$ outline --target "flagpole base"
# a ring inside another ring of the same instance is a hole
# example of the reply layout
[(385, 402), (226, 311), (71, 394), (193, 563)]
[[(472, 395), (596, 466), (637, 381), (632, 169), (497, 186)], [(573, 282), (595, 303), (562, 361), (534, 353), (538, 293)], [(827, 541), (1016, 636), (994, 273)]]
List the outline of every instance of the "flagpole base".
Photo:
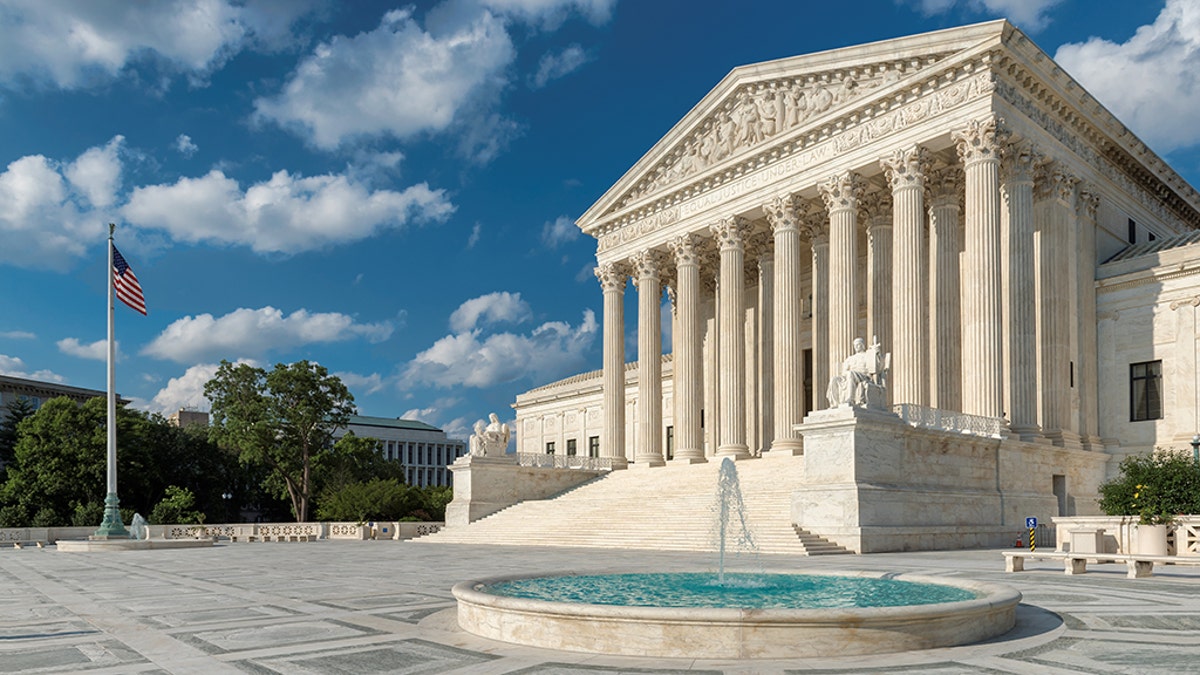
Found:
[(130, 534), (123, 524), (119, 508), (119, 500), (116, 492), (109, 492), (105, 499), (105, 513), (101, 524), (96, 532), (88, 538), (92, 540), (125, 539), (130, 538)]

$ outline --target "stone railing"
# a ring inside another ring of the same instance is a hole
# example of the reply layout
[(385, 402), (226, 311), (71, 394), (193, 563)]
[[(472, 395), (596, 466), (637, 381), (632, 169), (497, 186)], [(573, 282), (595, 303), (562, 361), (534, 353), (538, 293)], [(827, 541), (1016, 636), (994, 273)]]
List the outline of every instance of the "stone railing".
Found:
[(518, 462), (519, 466), (530, 467), (596, 470), (612, 470), (612, 458), (602, 457), (597, 458), (575, 455), (568, 455), (533, 453), (517, 453)]
[[(362, 540), (375, 539), (401, 540), (414, 538), (437, 532), (444, 526), (444, 522), (405, 522), (384, 521), (371, 523), (345, 522), (265, 523), (185, 524), (147, 525), (147, 537), (158, 539), (219, 539), (233, 542), (268, 541)], [(83, 527), (21, 528), (0, 528), (0, 546), (41, 543), (52, 544), (61, 539), (85, 539), (96, 531), (96, 526)]]
[(1006, 423), (1002, 418), (988, 417), (912, 404), (895, 404), (893, 410), (905, 423), (918, 427), (984, 437), (1002, 438)]

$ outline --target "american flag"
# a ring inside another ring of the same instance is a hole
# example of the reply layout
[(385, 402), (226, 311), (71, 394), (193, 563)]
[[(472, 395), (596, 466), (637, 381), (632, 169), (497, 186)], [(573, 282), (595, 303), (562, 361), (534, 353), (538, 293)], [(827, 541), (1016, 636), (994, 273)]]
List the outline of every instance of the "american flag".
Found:
[(127, 305), (143, 315), (147, 314), (143, 292), (135, 273), (114, 245), (113, 250), (113, 284), (117, 297)]

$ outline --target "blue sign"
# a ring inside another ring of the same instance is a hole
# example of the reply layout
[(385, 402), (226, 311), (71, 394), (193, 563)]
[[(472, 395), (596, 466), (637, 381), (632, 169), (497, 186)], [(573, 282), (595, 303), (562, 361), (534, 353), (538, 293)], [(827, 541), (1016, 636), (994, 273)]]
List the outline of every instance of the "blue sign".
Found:
[(1026, 517), (1026, 528), (1037, 528), (1037, 517)]

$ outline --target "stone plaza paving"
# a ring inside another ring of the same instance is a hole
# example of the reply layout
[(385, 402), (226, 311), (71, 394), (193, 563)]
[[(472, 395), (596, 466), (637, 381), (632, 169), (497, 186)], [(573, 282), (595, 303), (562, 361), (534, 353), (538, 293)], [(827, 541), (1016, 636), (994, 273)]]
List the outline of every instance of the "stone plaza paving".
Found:
[(1126, 579), (1124, 565), (1090, 565), (1086, 575), (1065, 576), (1059, 562), (1029, 562), (1026, 573), (1006, 574), (999, 551), (965, 551), (813, 557), (762, 556), (758, 564), (770, 571), (861, 570), (907, 572), (1008, 583), (1025, 593), (1015, 630), (1000, 639), (971, 646), (865, 657), (755, 661), (648, 660), (527, 648), (474, 637), (457, 629), (451, 587), (457, 581), (513, 573), (712, 570), (716, 561), (711, 554), (638, 551), (377, 542), (323, 541), (306, 543), (240, 543), (205, 549), (73, 554), (48, 549), (0, 549), (0, 672), (57, 673), (491, 673), (554, 674), (581, 673), (895, 673), (1200, 673), (1200, 567), (1156, 567), (1154, 578)]

